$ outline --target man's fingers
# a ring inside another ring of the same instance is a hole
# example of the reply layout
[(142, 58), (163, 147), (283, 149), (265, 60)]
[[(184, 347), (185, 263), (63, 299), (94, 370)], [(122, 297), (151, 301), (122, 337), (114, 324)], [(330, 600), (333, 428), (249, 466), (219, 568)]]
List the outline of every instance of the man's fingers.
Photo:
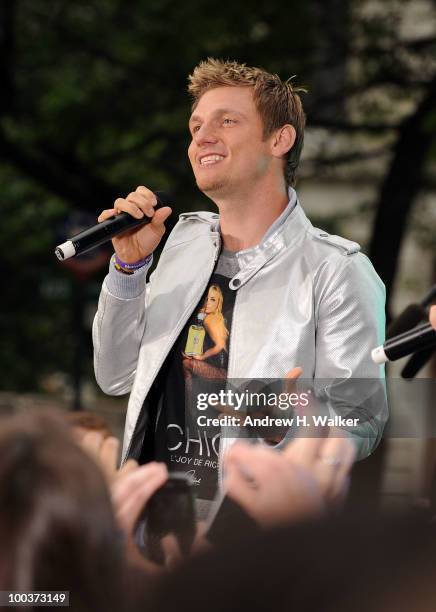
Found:
[(110, 208), (112, 209), (107, 209), (103, 211), (102, 212), (98, 217), (97, 220), (99, 223), (110, 218), (115, 216), (120, 213), (114, 208)]
[(157, 198), (155, 194), (151, 190), (144, 186), (138, 186), (135, 191), (139, 194), (143, 196), (151, 203), (153, 207), (156, 206), (157, 202)]
[(125, 212), (137, 219), (140, 219), (144, 217), (145, 212), (137, 203), (127, 199), (118, 198), (115, 202), (115, 209), (121, 212)]
[(126, 474), (135, 470), (139, 467), (137, 461), (133, 459), (130, 458), (121, 466), (117, 473), (117, 477)]
[(155, 213), (152, 219), (151, 225), (154, 226), (162, 226), (166, 219), (171, 215), (172, 211), (171, 207), (165, 206), (155, 211)]
[(282, 453), (283, 458), (291, 463), (302, 467), (310, 471), (319, 483), (324, 497), (328, 501), (332, 501), (342, 499), (346, 490), (349, 474), (355, 458), (356, 451), (352, 442), (346, 438), (322, 438), (297, 438), (288, 445)]
[[(113, 210), (115, 215), (121, 212), (125, 212), (136, 218), (143, 218), (145, 215), (151, 218), (154, 214), (155, 211), (152, 203), (137, 192), (132, 192), (125, 198), (118, 198), (115, 200)], [(108, 211), (104, 211), (105, 219), (108, 215)]]
[(436, 305), (432, 305), (430, 309), (429, 319), (431, 324), (436, 331)]
[(322, 487), (327, 500), (334, 501), (342, 499), (347, 486), (350, 471), (355, 459), (356, 451), (354, 444), (348, 438), (327, 438), (320, 450), (320, 455), (315, 467), (315, 474)]
[(296, 367), (292, 369), (287, 373), (285, 378), (294, 380), (301, 376), (302, 372), (303, 374), (303, 369), (300, 367)]
[[(135, 473), (126, 475), (126, 479), (130, 480), (127, 491), (119, 486), (115, 492), (114, 489), (112, 497), (118, 521), (121, 527), (129, 534), (136, 523), (140, 514), (154, 493), (164, 484), (168, 477), (167, 467), (162, 464), (156, 464), (153, 470), (144, 471), (143, 469), (140, 473), (141, 477), (137, 483), (133, 477)], [(137, 473), (142, 469), (139, 467)]]
[(153, 223), (152, 229), (158, 230), (161, 235), (165, 229), (162, 227), (164, 222), (172, 212), (171, 208), (167, 206), (155, 210), (157, 203), (157, 198), (153, 192), (143, 186), (139, 186), (135, 191), (130, 193), (124, 198), (116, 198), (113, 208), (104, 210), (98, 217), (96, 221), (101, 222), (117, 215), (121, 212), (126, 212), (132, 216), (139, 219), (145, 215), (151, 219)]
[(140, 513), (154, 493), (163, 485), (166, 479), (166, 475), (162, 472), (160, 473), (155, 473), (149, 476), (146, 482), (141, 483), (137, 489), (130, 490), (128, 494), (122, 497), (116, 507), (118, 517), (124, 517), (123, 524), (124, 526), (126, 518), (132, 525), (136, 520)]
[(335, 457), (340, 461), (340, 465), (348, 468), (353, 464), (356, 453), (356, 448), (352, 441), (346, 437), (332, 437), (323, 439), (323, 445), (319, 452), (322, 457)]
[(99, 456), (101, 447), (103, 443), (103, 436), (100, 432), (92, 431), (85, 434), (82, 439), (81, 444), (82, 448), (98, 463), (100, 463)]
[(236, 467), (241, 475), (251, 484), (269, 477), (273, 473), (276, 466), (280, 461), (280, 455), (263, 446), (259, 445), (254, 446), (250, 444), (239, 442), (231, 447), (228, 452), (226, 459), (226, 465), (230, 467)]
[(355, 444), (350, 439), (341, 439), (341, 444), (343, 448), (342, 459), (336, 478), (333, 494), (334, 498), (340, 501), (344, 498), (349, 486), (350, 474), (355, 461), (357, 452)]
[(227, 495), (231, 498), (245, 510), (249, 513), (255, 502), (258, 492), (256, 488), (247, 480), (246, 476), (242, 474), (237, 465), (232, 465), (227, 472), (225, 482), (225, 490)]
[(142, 195), (136, 192), (132, 192), (127, 196), (126, 200), (131, 203), (135, 205), (141, 210), (142, 210), (144, 214), (151, 218), (155, 214), (155, 210), (152, 203)]
[(111, 436), (103, 440), (100, 450), (100, 462), (103, 469), (105, 475), (110, 483), (117, 473), (117, 467), (119, 448), (119, 441), (115, 436)]
[(285, 377), (285, 381), (284, 385), (285, 389), (285, 392), (289, 394), (295, 392), (295, 381), (300, 377), (304, 370), (300, 367), (295, 367), (288, 372)]
[(162, 487), (167, 478), (167, 474), (160, 472), (152, 475), (137, 491), (133, 493), (119, 505), (116, 511), (117, 516), (120, 526), (129, 534), (134, 527), (138, 520), (140, 515), (155, 492)]
[(163, 464), (155, 462), (140, 466), (134, 470), (128, 471), (118, 477), (112, 488), (112, 496), (115, 502), (117, 503), (134, 492), (145, 487), (145, 491), (147, 492), (149, 488), (148, 483), (150, 479), (154, 477), (155, 474), (162, 475), (166, 478), (168, 474), (166, 466)]
[(163, 474), (167, 477), (167, 470), (164, 464), (154, 462), (137, 467), (135, 470), (127, 471), (120, 476), (114, 484), (112, 488), (112, 496), (116, 501), (120, 500), (124, 497), (127, 497), (140, 488), (147, 485), (148, 481), (156, 474)]
[(163, 552), (165, 561), (164, 563), (166, 568), (170, 570), (175, 568), (181, 563), (183, 559), (181, 550), (178, 541), (176, 537), (173, 533), (170, 533), (161, 538), (161, 545)]
[(249, 463), (254, 453), (259, 450), (260, 447), (252, 445), (246, 442), (238, 441), (232, 445), (228, 451), (225, 456), (225, 464), (229, 463), (238, 464), (245, 463)]
[(319, 455), (319, 452), (324, 443), (323, 438), (312, 437), (310, 438), (295, 438), (292, 442), (287, 445), (282, 454), (282, 456), (292, 463), (297, 464), (307, 469), (311, 469), (315, 463)]

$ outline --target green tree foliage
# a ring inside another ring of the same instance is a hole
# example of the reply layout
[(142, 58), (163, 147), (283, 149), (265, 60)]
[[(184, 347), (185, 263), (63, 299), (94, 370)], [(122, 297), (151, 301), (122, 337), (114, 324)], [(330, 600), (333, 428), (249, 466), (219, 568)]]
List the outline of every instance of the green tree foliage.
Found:
[[(196, 190), (186, 156), (190, 102), (186, 93), (187, 75), (200, 60), (210, 56), (230, 58), (261, 66), (286, 78), (297, 75), (296, 81), (311, 91), (305, 102), (310, 125), (326, 128), (332, 133), (376, 135), (391, 132), (391, 146), (401, 134), (401, 127), (430, 90), (435, 68), (427, 62), (422, 70), (413, 58), (434, 52), (434, 39), (409, 45), (405, 52), (397, 31), (398, 19), (407, 2), (386, 1), (382, 13), (368, 15), (357, 10), (363, 3), (339, 0), (250, 0), (240, 3), (223, 0), (216, 4), (200, 0), (182, 3), (165, 0), (99, 0), (89, 1), (0, 0), (0, 72), (2, 87), (0, 102), (0, 148), (1, 210), (8, 219), (8, 228), (0, 223), (1, 265), (4, 285), (1, 321), (0, 387), (7, 389), (37, 389), (42, 376), (55, 369), (69, 371), (74, 337), (71, 325), (71, 274), (53, 257), (53, 246), (65, 237), (59, 236), (59, 225), (69, 210), (83, 210), (95, 215), (119, 196), (142, 184), (176, 194), (173, 219), (183, 210), (211, 208), (209, 201)], [(393, 123), (389, 109), (366, 94), (381, 87), (408, 103)], [(321, 172), (324, 165), (343, 163), (330, 152), (313, 160), (314, 172)], [(87, 284), (95, 291), (105, 272), (101, 269)], [(427, 111), (424, 124), (434, 131), (434, 115)], [(423, 169), (427, 155), (425, 146), (419, 168)]]

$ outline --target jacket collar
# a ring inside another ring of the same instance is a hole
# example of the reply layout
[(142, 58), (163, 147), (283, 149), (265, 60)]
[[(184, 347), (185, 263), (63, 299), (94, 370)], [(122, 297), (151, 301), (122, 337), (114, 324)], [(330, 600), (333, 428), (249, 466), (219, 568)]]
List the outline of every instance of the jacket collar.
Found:
[[(257, 273), (264, 265), (285, 249), (291, 247), (304, 237), (307, 230), (311, 225), (299, 203), (295, 190), (289, 187), (289, 202), (286, 208), (274, 222), (267, 231), (259, 244), (253, 247), (237, 252), (236, 255), (240, 269), (236, 276), (232, 278), (229, 284), (230, 288), (234, 289), (238, 289)], [(219, 231), (219, 220), (213, 224), (213, 232)]]

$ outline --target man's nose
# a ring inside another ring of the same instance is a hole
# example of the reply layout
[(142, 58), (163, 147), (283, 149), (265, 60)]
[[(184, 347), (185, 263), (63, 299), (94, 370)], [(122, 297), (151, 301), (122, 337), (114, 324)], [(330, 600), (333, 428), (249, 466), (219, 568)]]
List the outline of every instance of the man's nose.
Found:
[(213, 143), (217, 142), (217, 137), (214, 128), (209, 124), (203, 123), (199, 128), (194, 134), (194, 140), (198, 146), (201, 146), (202, 144)]

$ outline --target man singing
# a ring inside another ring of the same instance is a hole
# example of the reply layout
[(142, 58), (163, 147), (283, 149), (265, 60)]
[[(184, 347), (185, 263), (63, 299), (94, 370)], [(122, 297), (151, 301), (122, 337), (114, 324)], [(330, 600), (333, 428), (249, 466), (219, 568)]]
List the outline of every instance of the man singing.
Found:
[[(165, 232), (164, 221), (172, 212), (168, 207), (155, 210), (156, 196), (143, 185), (100, 214), (99, 222), (124, 211), (139, 219), (146, 214), (152, 222), (113, 238), (115, 253), (101, 291), (98, 311), (94, 322), (95, 370), (98, 383), (107, 394), (120, 395), (130, 392), (124, 439), (123, 460), (131, 456), (143, 462), (154, 459), (166, 462), (169, 468), (189, 472), (197, 486), (197, 495), (207, 508), (216, 491), (221, 475), (222, 458), (232, 441), (229, 437), (210, 436), (185, 418), (185, 400), (190, 402), (195, 382), (204, 379), (223, 389), (227, 379), (251, 379), (297, 377), (301, 372), (308, 379), (380, 379), (384, 372), (371, 361), (370, 352), (384, 340), (384, 287), (367, 257), (360, 253), (358, 244), (313, 228), (301, 208), (294, 187), (303, 142), (305, 117), (298, 92), (291, 83), (263, 70), (234, 62), (210, 59), (199, 64), (188, 79), (193, 102), (189, 128), (192, 138), (188, 153), (198, 188), (217, 205), (219, 214), (204, 212), (183, 213), (167, 241), (155, 271), (146, 282), (152, 255)], [(370, 435), (357, 437), (359, 458), (368, 455), (378, 442), (382, 430), (374, 421), (366, 430)]]

